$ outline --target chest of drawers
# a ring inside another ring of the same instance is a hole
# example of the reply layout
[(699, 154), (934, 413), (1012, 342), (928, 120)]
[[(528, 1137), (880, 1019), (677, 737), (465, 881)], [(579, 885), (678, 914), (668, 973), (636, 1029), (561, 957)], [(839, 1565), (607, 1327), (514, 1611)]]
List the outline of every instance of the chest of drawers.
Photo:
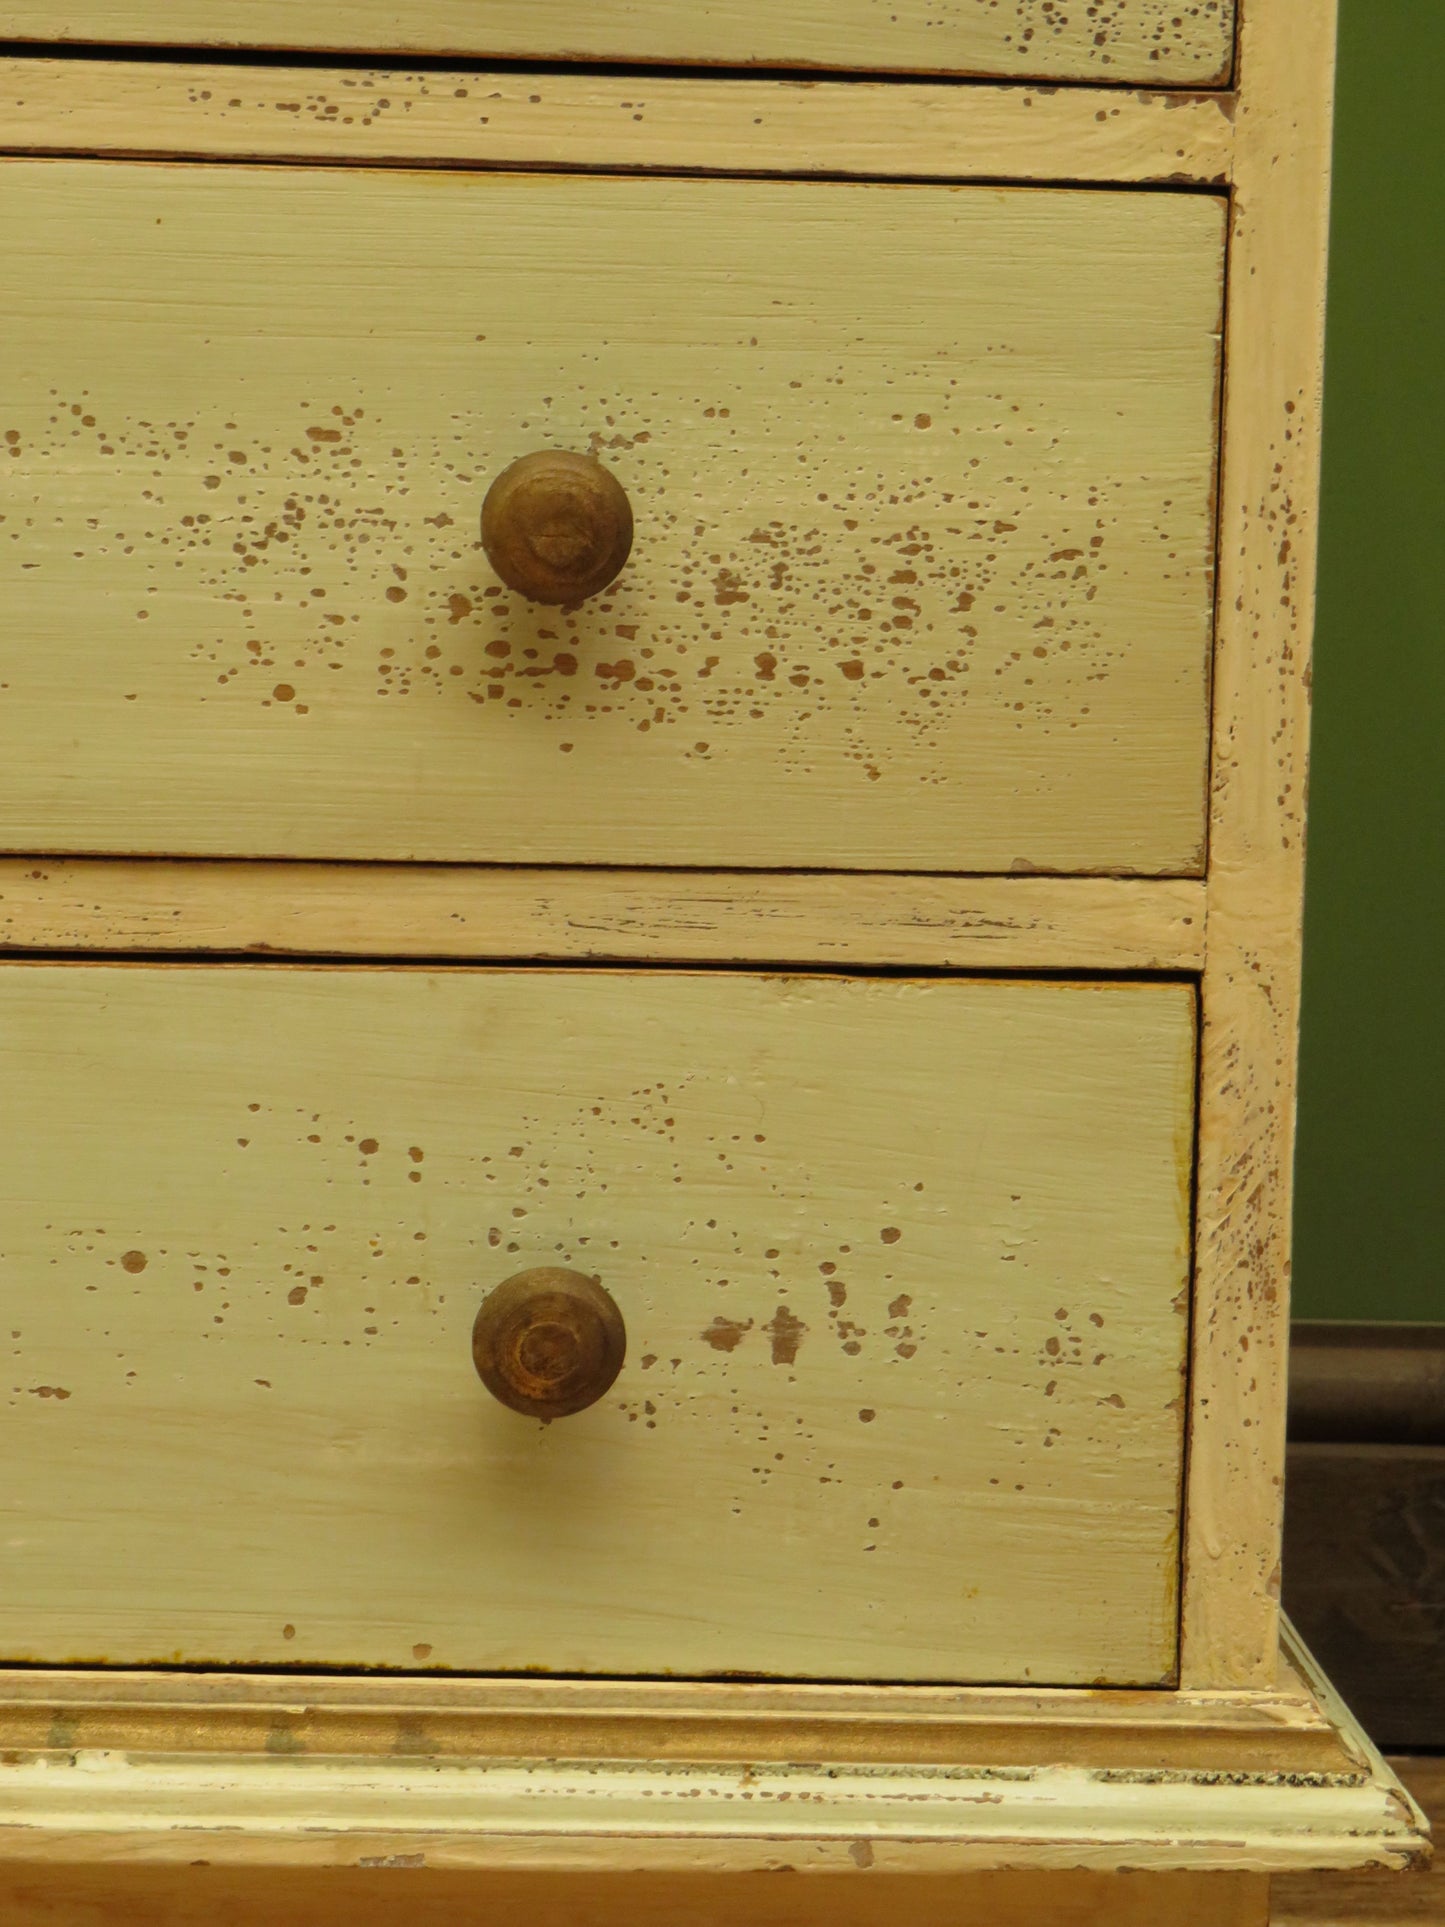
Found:
[(7, 1528), (0, 1605), (0, 1877), (35, 1918), (276, 1919), (392, 1918), (883, 1920), (903, 1906), (1012, 1920), (1260, 1922), (1272, 1868), (1409, 1861), (1420, 1819), (1281, 1626), (1277, 1607), (1291, 1133), (1332, 20), (1313, 0), (910, 7), (319, 7), (103, 4), (12, 8), (4, 99), (4, 330), (0, 1060), (13, 1100), (4, 1119)]

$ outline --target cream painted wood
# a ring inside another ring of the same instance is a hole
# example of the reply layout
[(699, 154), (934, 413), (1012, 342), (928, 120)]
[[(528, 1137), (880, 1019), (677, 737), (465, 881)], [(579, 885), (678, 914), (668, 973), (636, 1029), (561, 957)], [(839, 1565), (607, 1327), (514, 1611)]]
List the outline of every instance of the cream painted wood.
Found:
[[(3, 1422), (8, 1488), (0, 1651), (21, 1662), (356, 1664), (435, 1668), (1154, 1683), (1174, 1664), (1194, 995), (1187, 986), (578, 972), (12, 965), (0, 980), (4, 1080), (38, 1095), (4, 1118), (6, 1304), (17, 1332)], [(548, 1261), (597, 1268), (628, 1321), (628, 1364), (603, 1403), (549, 1427), (487, 1399), (471, 1372), (469, 1326), (483, 1292), (511, 1272)]]
[(664, 1927), (794, 1927), (817, 1920), (831, 1927), (892, 1927), (908, 1917), (955, 1927), (1240, 1927), (1267, 1927), (1267, 1879), (1250, 1875), (986, 1873), (953, 1877), (848, 1873), (810, 1878), (802, 1895), (797, 1881), (747, 1875), (522, 1875), (427, 1871), (404, 1862), (399, 1866), (334, 1869), (128, 1868), (0, 1868), (0, 1906), (22, 1927), (268, 1927), (443, 1927), (517, 1927)]
[[(812, 1877), (792, 1890), (797, 1922), (833, 1917), (827, 1906), (854, 1889), (818, 1883), (818, 1876), (864, 1874), (880, 1903), (895, 1870), (912, 1880), (1000, 1869), (1050, 1871), (1049, 1885), (1030, 1892), (1034, 1903), (1071, 1894), (1071, 1870), (1210, 1870), (1237, 1878), (1302, 1867), (1418, 1867), (1428, 1852), (1422, 1812), (1315, 1672), (1285, 1625), (1280, 1703), (1237, 1694), (1237, 1712), (1252, 1706), (1257, 1743), (1292, 1699), (1294, 1725), (1304, 1716), (1331, 1729), (1336, 1756), (1308, 1771), (1238, 1754), (1230, 1771), (1202, 1758), (1188, 1694), (1039, 1695), (1033, 1760), (1015, 1766), (817, 1766), (661, 1759), (625, 1747), (580, 1758), (567, 1752), (575, 1727), (556, 1727), (548, 1764), (525, 1768), (504, 1742), (487, 1758), (439, 1761), (419, 1726), (364, 1759), (304, 1726), (296, 1686), (267, 1747), (215, 1751), (198, 1697), (190, 1721), (163, 1749), (86, 1747), (74, 1701), (38, 1749), (10, 1711), (0, 1763), (0, 1861), (14, 1881), (64, 1885), (86, 1868), (228, 1867), (238, 1869), (488, 1870), (489, 1874), (647, 1874), (649, 1890), (667, 1894), (671, 1876), (788, 1869)], [(579, 1700), (605, 1693), (639, 1711), (664, 1690), (653, 1683), (430, 1682), (432, 1692)], [(1132, 1770), (1089, 1746), (1111, 1720), (1128, 1719), (1125, 1702), (1157, 1726), (1154, 1758)], [(751, 1696), (755, 1718), (763, 1700), (837, 1697), (837, 1689), (676, 1685), (687, 1701)], [(306, 1700), (342, 1704), (426, 1682), (305, 1680)], [(203, 1688), (236, 1708), (246, 1688), (267, 1694), (269, 1682), (171, 1680), (172, 1694)], [(85, 1678), (69, 1674), (70, 1692), (81, 1695)]]
[[(0, 208), (9, 386), (0, 429), (13, 449), (0, 543), (7, 701), (0, 838), (12, 850), (962, 870), (1196, 872), (1202, 857), (1222, 203), (1212, 195), (508, 176), (10, 161)], [(502, 594), (478, 548), (476, 520), (487, 481), (520, 452), (548, 444), (597, 449), (630, 491), (638, 524), (634, 559), (616, 587), (567, 614)]]
[(331, 1865), (670, 1874), (792, 1870), (805, 1877), (859, 1871), (921, 1875), (992, 1871), (1201, 1871), (1260, 1874), (1310, 1867), (1408, 1869), (1428, 1855), (1420, 1810), (1376, 1752), (1360, 1774), (1289, 1779), (1276, 1774), (1221, 1775), (1183, 1768), (1125, 1773), (1046, 1764), (1019, 1771), (724, 1764), (683, 1766), (557, 1761), (516, 1762), (186, 1757), (81, 1752), (52, 1758), (10, 1757), (0, 1766), (0, 1862), (161, 1864), (202, 1859), (213, 1865), (312, 1867)]
[(1289, 1315), (1290, 1237), (1311, 644), (1313, 620), (1335, 8), (1318, 0), (1253, 0), (1243, 22), (1228, 326), (1229, 372), (1221, 503), (1220, 626), (1215, 656), (1208, 957), (1204, 979), (1196, 1284), (1190, 1416), (1191, 1456), (1183, 1627), (1184, 1677), (1193, 1684), (1261, 1683), (1270, 1676), (1276, 1650)]
[(1190, 880), (891, 877), (836, 874), (756, 875), (404, 865), (295, 865), (251, 862), (0, 859), (0, 947), (570, 960), (898, 965), (978, 969), (1199, 970), (1205, 953), (1205, 886)]
[(494, 56), (888, 69), (1209, 87), (1228, 79), (1235, 0), (1113, 0), (1108, 7), (1023, 0), (756, 0), (512, 0), (414, 0), (404, 8), (389, 0), (327, 0), (325, 7), (299, 7), (294, 0), (250, 0), (240, 14), (223, 0), (88, 0), (59, 6), (52, 0), (17, 0), (5, 12), (6, 36), (23, 39)]
[(414, 165), (654, 169), (1057, 181), (1225, 183), (1230, 175), (1234, 99), (1224, 94), (1170, 95), (1085, 86), (960, 88), (950, 84), (852, 81), (835, 84), (553, 71), (399, 71), (29, 58), (0, 59), (0, 153), (89, 153), (407, 163)]

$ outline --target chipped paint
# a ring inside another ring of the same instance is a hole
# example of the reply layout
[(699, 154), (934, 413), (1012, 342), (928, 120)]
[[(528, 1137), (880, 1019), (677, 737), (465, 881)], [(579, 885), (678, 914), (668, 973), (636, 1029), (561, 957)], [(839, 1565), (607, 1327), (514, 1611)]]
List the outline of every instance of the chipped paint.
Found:
[[(68, 1757), (6, 1761), (0, 1767), (11, 1828), (38, 1848), (93, 1832), (98, 1812), (132, 1857), (196, 1862), (199, 1848), (279, 1866), (313, 1860), (328, 1838), (350, 1835), (358, 1860), (369, 1866), (415, 1867), (442, 1858), (453, 1868), (588, 1871), (687, 1866), (693, 1879), (706, 1871), (775, 1871), (794, 1860), (821, 1874), (880, 1875), (1047, 1870), (1048, 1884), (1028, 1887), (1016, 1910), (996, 1879), (978, 1895), (979, 1916), (1024, 1926), (1056, 1917), (1060, 1900), (1081, 1899), (1068, 1918), (1120, 1927), (1150, 1927), (1164, 1919), (1223, 1927), (1262, 1917), (1264, 1874), (1305, 1867), (1410, 1867), (1427, 1857), (1423, 1817), (1372, 1748), (1364, 1772), (1350, 1779), (1181, 1771), (1157, 1776), (1102, 1773), (1074, 1764), (1002, 1767), (836, 1765), (565, 1758), (441, 1760), (341, 1760), (235, 1759), (202, 1752), (178, 1759), (87, 1749)], [(1146, 1869), (1210, 1873), (1209, 1897), (1192, 1886), (1116, 1888), (1098, 1876), (1127, 1869), (1136, 1884)], [(1067, 1881), (1071, 1870), (1090, 1870), (1092, 1886), (1077, 1897)], [(297, 1825), (298, 1789), (305, 1783), (304, 1825)], [(1261, 1882), (1236, 1889), (1230, 1872)]]
[(1182, 1621), (1185, 1677), (1193, 1684), (1245, 1687), (1271, 1678), (1276, 1656), (1291, 1262), (1290, 1240), (1314, 562), (1316, 533), (1335, 8), (1252, 6), (1242, 20), (1237, 194), (1233, 218), (1228, 327), (1230, 382), (1221, 477), (1220, 605), (1211, 786), (1209, 947), (1203, 983), (1198, 1155), (1199, 1198), (1190, 1403), (1191, 1470)]
[[(490, 0), (482, 24), (470, 0), (419, 0), (400, 23), (386, 0), (330, 0), (324, 18), (309, 18), (284, 0), (250, 0), (241, 26), (213, 0), (177, 0), (119, 8), (92, 0), (58, 9), (51, 0), (22, 0), (6, 12), (11, 38), (266, 48), (431, 53), (469, 56), (661, 61), (878, 69), (921, 68), (929, 72), (1204, 86), (1227, 78), (1232, 52), (1235, 0), (949, 0), (893, 0), (884, 14), (867, 0), (838, 0), (824, 13), (757, 0), (733, 0), (727, 8), (679, 9), (672, 0), (633, 0), (624, 10), (553, 0), (541, 10), (523, 0)], [(277, 99), (277, 111), (347, 125), (362, 119), (383, 119), (395, 104), (385, 78), (359, 75), (332, 97), (302, 73), (292, 98)], [(447, 75), (448, 90), (485, 102), (492, 76)], [(645, 112), (648, 84), (641, 76), (618, 106), (627, 116)], [(222, 105), (235, 84), (226, 75), (199, 89)], [(371, 79), (374, 100), (356, 91)]]
[[(40, 162), (0, 216), (9, 255), (37, 262), (14, 359), (25, 373), (8, 408), (24, 500), (0, 520), (0, 564), (19, 636), (50, 636), (0, 664), (16, 736), (9, 777), (15, 832), (52, 848), (158, 847), (181, 852), (528, 861), (789, 863), (940, 869), (1186, 871), (1196, 866), (1202, 831), (1222, 211), (1213, 197), (752, 182), (613, 180), (175, 168)], [(521, 451), (595, 447), (626, 489), (637, 524), (633, 557), (616, 584), (576, 608), (546, 609), (505, 590), (479, 549), (478, 512), (488, 485)], [(557, 223), (570, 233), (565, 275), (586, 301), (558, 298)], [(75, 777), (58, 795), (50, 774), (62, 754)], [(420, 316), (406, 290), (434, 289)]]
[[(5, 1143), (16, 1198), (6, 1255), (44, 1286), (16, 1303), (1, 1420), (18, 1556), (32, 1578), (0, 1587), (0, 1634), (12, 1655), (40, 1662), (383, 1666), (406, 1670), (668, 1671), (1158, 1681), (1172, 1664), (1186, 1200), (1172, 1152), (1177, 1108), (1186, 1103), (1194, 1005), (1186, 987), (679, 973), (562, 972), (37, 966), (8, 978), (0, 1040), (46, 1094)], [(484, 1295), (509, 1274), (542, 1265), (598, 1276), (627, 1321), (630, 1360), (601, 1401), (553, 1426), (519, 1418), (485, 1396), (472, 1371), (471, 1325)], [(96, 1476), (124, 1462), (128, 1503), (79, 1541), (69, 1527)], [(778, 1616), (775, 1603), (806, 1546), (806, 1574), (836, 1611)], [(851, 1125), (882, 1107), (894, 1122), (886, 1137)]]

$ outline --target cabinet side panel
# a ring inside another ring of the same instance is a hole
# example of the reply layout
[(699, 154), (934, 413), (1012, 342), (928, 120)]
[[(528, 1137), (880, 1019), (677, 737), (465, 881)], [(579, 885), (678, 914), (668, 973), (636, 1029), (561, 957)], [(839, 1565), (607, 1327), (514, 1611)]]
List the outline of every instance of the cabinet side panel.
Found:
[(1245, 1686), (1273, 1678), (1276, 1654), (1305, 794), (1314, 583), (1335, 7), (1317, 0), (1251, 0), (1242, 25), (1236, 173), (1228, 301), (1226, 393), (1211, 804), (1210, 899), (1203, 1001), (1197, 1280), (1182, 1639), (1184, 1685)]

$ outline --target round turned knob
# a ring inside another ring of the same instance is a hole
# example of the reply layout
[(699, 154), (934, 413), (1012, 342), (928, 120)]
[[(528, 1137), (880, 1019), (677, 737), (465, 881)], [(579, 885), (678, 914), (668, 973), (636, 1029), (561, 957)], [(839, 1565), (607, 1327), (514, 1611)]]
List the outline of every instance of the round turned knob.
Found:
[(592, 458), (564, 451), (543, 451), (520, 457), (491, 482), (482, 507), (481, 539), (491, 564), (507, 587), (543, 605), (573, 603), (602, 590), (617, 577), (629, 557), (633, 534), (632, 512), (626, 493), (615, 477)]
[(477, 1315), (472, 1332), (473, 1363), (485, 1387), (504, 1405), (523, 1414), (545, 1418), (562, 1417), (585, 1409), (603, 1396), (615, 1381), (624, 1359), (626, 1335), (623, 1319), (613, 1299), (596, 1279), (566, 1268), (537, 1268), (513, 1275), (488, 1294)]

